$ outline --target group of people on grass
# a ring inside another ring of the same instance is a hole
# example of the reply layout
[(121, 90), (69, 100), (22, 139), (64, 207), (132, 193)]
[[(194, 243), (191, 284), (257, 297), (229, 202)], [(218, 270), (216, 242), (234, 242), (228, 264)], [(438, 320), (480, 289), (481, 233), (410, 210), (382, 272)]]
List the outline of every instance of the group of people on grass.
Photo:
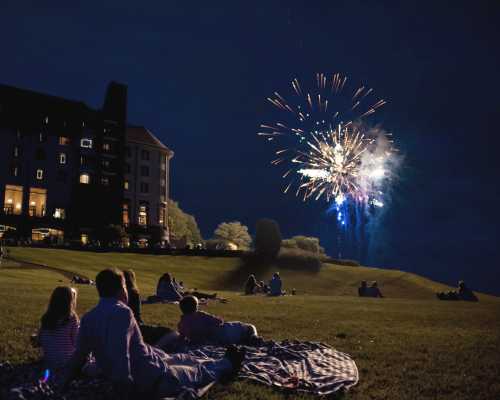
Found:
[(458, 284), (458, 287), (456, 291), (440, 292), (436, 293), (437, 298), (441, 300), (459, 300), (476, 302), (478, 299), (477, 297), (470, 288), (468, 288), (464, 281), (460, 280)]
[(263, 281), (258, 282), (254, 274), (249, 275), (245, 284), (244, 291), (245, 295), (251, 295), (260, 293), (267, 294), (271, 296), (281, 296), (287, 293), (282, 289), (283, 285), (279, 272), (275, 272), (272, 277), (268, 284)]
[[(92, 376), (101, 375), (111, 381), (120, 397), (125, 399), (132, 395), (141, 395), (147, 398), (158, 398), (177, 395), (186, 387), (201, 386), (216, 380), (233, 377), (240, 368), (245, 355), (245, 351), (234, 345), (241, 344), (257, 344), (262, 342), (254, 325), (238, 322), (226, 322), (221, 318), (199, 310), (197, 297), (190, 294), (183, 296), (179, 293), (179, 304), (182, 315), (178, 325), (178, 333), (165, 327), (156, 327), (145, 324), (141, 316), (141, 302), (135, 274), (132, 270), (122, 271), (115, 269), (105, 269), (98, 274), (95, 281), (99, 297), (99, 303), (80, 320), (76, 312), (77, 290), (66, 286), (57, 287), (52, 293), (47, 310), (41, 319), (41, 326), (38, 336), (48, 368), (62, 371), (63, 387), (81, 373)], [(228, 346), (224, 357), (218, 360), (194, 357), (185, 353), (169, 354), (165, 351), (172, 339), (194, 344), (215, 344)], [(173, 285), (173, 279), (165, 276), (164, 281)]]
[(365, 297), (382, 298), (384, 297), (381, 292), (376, 281), (372, 282), (372, 283), (368, 288), (367, 282), (363, 280), (362, 282), (361, 280), (360, 286), (358, 289), (358, 293), (359, 297)]

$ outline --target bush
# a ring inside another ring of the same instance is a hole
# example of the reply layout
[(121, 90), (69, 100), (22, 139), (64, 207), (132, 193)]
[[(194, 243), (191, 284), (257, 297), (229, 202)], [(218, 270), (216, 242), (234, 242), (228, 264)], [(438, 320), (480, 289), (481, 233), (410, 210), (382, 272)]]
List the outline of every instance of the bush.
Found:
[(320, 257), (316, 254), (311, 252), (298, 249), (282, 248), (279, 253), (278, 259), (276, 260), (276, 264), (282, 269), (288, 269), (306, 271), (317, 272), (321, 269), (322, 263)]
[(274, 259), (277, 257), (280, 250), (282, 239), (278, 223), (276, 221), (269, 219), (261, 219), (257, 221), (256, 228), (255, 248), (255, 252), (258, 256), (269, 259)]
[(299, 249), (317, 254), (324, 254), (324, 249), (320, 245), (319, 239), (314, 237), (300, 236), (295, 236), (290, 239), (283, 240), (281, 246), (285, 248), (295, 249)]

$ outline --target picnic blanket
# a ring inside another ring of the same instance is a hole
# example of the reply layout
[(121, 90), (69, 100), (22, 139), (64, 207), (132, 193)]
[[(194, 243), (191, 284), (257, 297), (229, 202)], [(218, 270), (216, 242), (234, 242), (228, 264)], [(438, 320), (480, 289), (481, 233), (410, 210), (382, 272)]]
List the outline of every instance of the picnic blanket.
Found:
[[(250, 380), (287, 391), (308, 393), (321, 396), (333, 394), (340, 390), (347, 390), (358, 382), (358, 371), (354, 360), (348, 355), (338, 351), (327, 345), (314, 342), (284, 341), (282, 342), (268, 341), (257, 347), (244, 346), (246, 353), (245, 360), (239, 373), (238, 378)], [(60, 393), (56, 384), (41, 383), (37, 380), (41, 375), (41, 366), (31, 368), (16, 376), (9, 374), (11, 368), (0, 365), (0, 382), (3, 386), (7, 399), (48, 399), (52, 400), (75, 399), (113, 399), (110, 383), (102, 379), (91, 379), (75, 381), (71, 385), (67, 393)], [(226, 349), (220, 346), (180, 347), (177, 352), (187, 353), (203, 359), (217, 359), (223, 357)], [(184, 388), (184, 392), (179, 394), (179, 398), (196, 398), (207, 392), (214, 382), (201, 387)]]
[[(269, 341), (258, 347), (243, 346), (246, 350), (246, 357), (238, 377), (251, 380), (282, 389), (303, 392), (318, 395), (329, 395), (341, 390), (346, 390), (358, 383), (359, 378), (356, 364), (350, 356), (322, 343), (312, 342), (288, 341), (279, 342)], [(201, 357), (218, 358), (223, 356), (225, 348), (214, 346), (203, 346), (189, 349), (188, 353)]]

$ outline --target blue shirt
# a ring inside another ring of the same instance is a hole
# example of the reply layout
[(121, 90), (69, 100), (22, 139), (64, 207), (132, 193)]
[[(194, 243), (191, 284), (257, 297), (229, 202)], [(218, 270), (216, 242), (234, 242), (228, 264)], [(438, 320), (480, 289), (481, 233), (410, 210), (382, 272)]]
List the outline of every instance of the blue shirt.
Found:
[(82, 318), (77, 343), (75, 358), (86, 357), (90, 352), (95, 356), (97, 364), (106, 376), (115, 384), (134, 384), (139, 391), (150, 391), (160, 379), (169, 375), (167, 363), (168, 356), (161, 350), (145, 344), (137, 323), (130, 308), (114, 298), (101, 298), (97, 306), (90, 311)]

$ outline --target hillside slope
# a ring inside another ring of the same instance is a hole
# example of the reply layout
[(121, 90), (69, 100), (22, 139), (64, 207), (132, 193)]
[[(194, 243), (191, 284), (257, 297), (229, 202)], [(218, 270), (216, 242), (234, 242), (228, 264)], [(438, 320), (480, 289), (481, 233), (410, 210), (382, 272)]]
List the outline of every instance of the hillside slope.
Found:
[[(114, 266), (122, 269), (131, 268), (135, 270), (141, 287), (153, 290), (160, 275), (165, 272), (170, 272), (180, 281), (184, 281), (188, 287), (212, 291), (241, 291), (246, 277), (251, 273), (256, 273), (258, 280), (268, 280), (274, 271), (279, 270), (287, 290), (295, 288), (298, 294), (309, 295), (356, 295), (360, 280), (376, 281), (386, 297), (394, 298), (435, 299), (434, 293), (438, 291), (449, 290), (448, 286), (414, 274), (395, 270), (387, 270), (376, 268), (343, 266), (332, 264), (324, 264), (320, 272), (299, 271), (285, 268), (277, 269), (273, 266), (252, 268), (245, 265), (237, 258), (225, 258), (182, 256), (165, 256), (118, 253), (99, 253), (64, 250), (23, 248), (9, 248), (11, 258), (45, 265), (93, 278), (102, 269)], [(494, 300), (494, 296), (480, 295), (481, 300)]]

